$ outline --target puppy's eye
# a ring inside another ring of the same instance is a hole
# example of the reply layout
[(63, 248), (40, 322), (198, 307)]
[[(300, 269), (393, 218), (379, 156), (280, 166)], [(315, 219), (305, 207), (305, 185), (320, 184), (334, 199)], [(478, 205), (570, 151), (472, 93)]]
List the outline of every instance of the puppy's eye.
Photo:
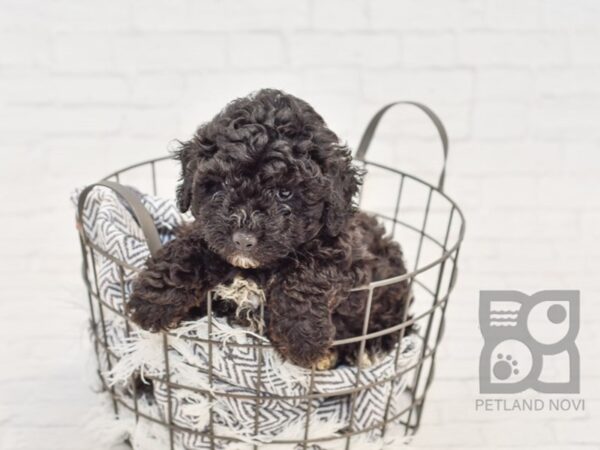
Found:
[(277, 199), (281, 201), (285, 201), (291, 199), (293, 195), (293, 194), (290, 190), (286, 189), (281, 189), (277, 190), (276, 195)]
[(204, 184), (204, 189), (207, 194), (214, 194), (222, 190), (223, 188), (223, 183), (215, 181), (209, 181), (205, 183)]

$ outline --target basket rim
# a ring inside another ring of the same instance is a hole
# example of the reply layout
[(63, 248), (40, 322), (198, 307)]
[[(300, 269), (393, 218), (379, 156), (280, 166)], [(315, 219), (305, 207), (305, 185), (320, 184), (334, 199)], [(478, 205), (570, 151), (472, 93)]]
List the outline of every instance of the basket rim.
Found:
[[(421, 183), (435, 191), (447, 200), (459, 214), (462, 220), (461, 225), (461, 231), (459, 237), (458, 242), (462, 242), (464, 237), (465, 225), (465, 219), (464, 214), (456, 202), (441, 189), (437, 186), (416, 176), (400, 170), (372, 161), (365, 159), (356, 159), (354, 156), (354, 161), (359, 163), (373, 166), (390, 171), (399, 175)], [(102, 182), (111, 178), (118, 178), (123, 173), (148, 164), (152, 165), (164, 161), (170, 160), (174, 161), (174, 157), (172, 154), (168, 154), (131, 164), (108, 174), (101, 178)]]
[[(448, 259), (450, 255), (458, 250), (464, 239), (466, 227), (466, 220), (463, 212), (456, 202), (439, 187), (414, 175), (382, 164), (364, 159), (355, 159), (358, 163), (379, 168), (413, 180), (424, 185), (430, 189), (430, 196), (434, 191), (448, 201), (451, 206), (451, 210), (449, 214), (449, 222), (451, 222), (455, 211), (459, 215), (460, 221), (460, 229), (456, 240), (452, 246), (447, 249), (443, 246), (444, 251), (442, 255), (435, 260), (419, 268), (417, 268), (404, 274), (372, 282), (367, 285), (355, 287), (351, 291), (358, 291), (371, 290), (380, 287), (404, 281), (430, 269)], [(154, 165), (159, 162), (170, 160), (174, 160), (172, 154), (166, 155), (146, 160), (126, 166), (111, 173), (102, 178), (101, 181), (106, 181), (114, 178), (118, 181), (121, 174), (123, 173), (145, 165), (151, 165), (154, 171)], [(407, 224), (397, 221), (406, 227)], [(422, 236), (427, 236), (425, 233), (421, 232)], [(381, 213), (376, 215), (381, 217)]]

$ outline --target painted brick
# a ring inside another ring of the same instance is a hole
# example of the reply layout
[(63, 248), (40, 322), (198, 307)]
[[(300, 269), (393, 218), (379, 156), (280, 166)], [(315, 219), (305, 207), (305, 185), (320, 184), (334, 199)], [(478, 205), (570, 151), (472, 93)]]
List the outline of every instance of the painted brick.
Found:
[(355, 35), (324, 33), (300, 33), (293, 36), (290, 41), (290, 54), (292, 66), (304, 67), (358, 66), (375, 67), (390, 67), (400, 62), (400, 41), (398, 37), (392, 34), (359, 34)]
[(417, 0), (372, 0), (370, 13), (373, 27), (381, 29), (435, 30), (435, 31), (447, 29), (481, 27), (485, 22), (485, 3), (469, 0), (450, 0), (442, 2), (432, 2), (422, 3)]
[(159, 34), (151, 33), (143, 35), (128, 36), (119, 41), (119, 45), (115, 47), (115, 58), (118, 65), (128, 70), (164, 72), (165, 70), (186, 71), (194, 71), (221, 68), (226, 65), (226, 37), (220, 33), (201, 33), (188, 34)]
[(478, 31), (474, 32), (461, 33), (458, 38), (459, 57), (461, 63), (469, 65), (494, 66), (549, 66), (567, 63), (567, 38), (563, 34), (555, 33), (527, 33)]
[(505, 101), (509, 101), (517, 103), (524, 103), (530, 100), (535, 93), (534, 86), (534, 77), (530, 70), (520, 68), (514, 69), (492, 68), (477, 70), (476, 79), (476, 97), (481, 101), (490, 100)]
[[(427, 399), (421, 428), (412, 446), (421, 449), (596, 449), (600, 444), (594, 424), (598, 422), (600, 357), (598, 261), (600, 257), (599, 231), (600, 105), (600, 4), (595, 0), (450, 0), (427, 2), (416, 0), (247, 0), (185, 0), (67, 1), (3, 0), (0, 4), (0, 199), (2, 203), (0, 243), (0, 284), (4, 301), (0, 303), (0, 338), (15, 343), (0, 349), (0, 357), (11, 362), (11, 371), (0, 371), (0, 449), (109, 448), (98, 436), (88, 433), (82, 423), (98, 401), (83, 370), (92, 352), (85, 338), (85, 295), (79, 274), (79, 251), (68, 196), (73, 187), (92, 182), (116, 168), (164, 154), (232, 99), (263, 87), (279, 87), (311, 102), (337, 134), (354, 149), (371, 115), (391, 100), (412, 99), (427, 103), (443, 118), (451, 140), (445, 191), (460, 204), (467, 221), (467, 236), (460, 255), (458, 284), (449, 301), (446, 334), (439, 349), (435, 378)], [(579, 340), (586, 411), (583, 415), (478, 414), (471, 403), (478, 394), (478, 355), (482, 340), (478, 326), (477, 298), (479, 289), (518, 289), (530, 292), (550, 288), (582, 289), (583, 313)], [(434, 130), (421, 113), (406, 108), (390, 112), (379, 128), (368, 157), (435, 183), (442, 157)], [(374, 172), (366, 198), (385, 207), (394, 182)], [(406, 197), (401, 213), (404, 220), (420, 222), (425, 190)], [(172, 196), (179, 169), (173, 164), (159, 171), (161, 195)], [(407, 257), (414, 260), (414, 234), (401, 233)], [(136, 176), (123, 179), (147, 191)], [(421, 307), (429, 298), (420, 293), (415, 302)]]
[(457, 64), (457, 54), (456, 39), (454, 33), (435, 33), (428, 32), (424, 33), (410, 33), (405, 36), (403, 40), (403, 64), (409, 67), (448, 67)]
[(231, 37), (229, 43), (229, 51), (230, 65), (237, 68), (248, 69), (259, 67), (260, 68), (271, 68), (281, 66), (285, 63), (285, 55), (283, 41), (280, 35), (276, 34), (271, 34), (248, 33), (244, 34), (237, 34)]
[(368, 9), (369, 2), (366, 0), (322, 0), (314, 3), (311, 18), (312, 27), (319, 30), (338, 30), (342, 31), (355, 30), (363, 30), (369, 28)]

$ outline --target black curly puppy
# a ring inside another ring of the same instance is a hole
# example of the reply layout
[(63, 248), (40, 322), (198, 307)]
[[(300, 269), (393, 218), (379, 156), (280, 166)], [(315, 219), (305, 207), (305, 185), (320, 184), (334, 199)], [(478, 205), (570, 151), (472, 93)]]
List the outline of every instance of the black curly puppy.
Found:
[[(360, 173), (352, 164), (350, 153), (309, 104), (284, 92), (267, 89), (229, 103), (212, 121), (200, 126), (192, 140), (183, 143), (177, 154), (182, 166), (181, 183), (177, 190), (178, 205), (182, 212), (191, 208), (195, 221), (178, 230), (177, 238), (165, 245), (157, 256), (148, 260), (147, 267), (136, 280), (129, 304), (133, 320), (146, 329), (155, 331), (175, 327), (183, 319), (205, 314), (207, 293), (237, 277), (249, 278), (264, 291), (266, 332), (275, 347), (284, 357), (301, 366), (327, 368), (338, 362), (356, 362), (358, 344), (331, 347), (333, 340), (358, 336), (362, 333), (367, 291), (351, 292), (352, 288), (406, 272), (400, 247), (384, 235), (384, 230), (375, 219), (357, 211), (353, 204), (361, 179)], [(410, 302), (409, 283), (403, 282), (374, 289), (368, 332), (376, 332), (400, 323)], [(368, 340), (366, 352), (370, 355), (393, 348), (398, 339), (395, 333)], [(232, 314), (234, 310), (222, 307), (226, 314)]]

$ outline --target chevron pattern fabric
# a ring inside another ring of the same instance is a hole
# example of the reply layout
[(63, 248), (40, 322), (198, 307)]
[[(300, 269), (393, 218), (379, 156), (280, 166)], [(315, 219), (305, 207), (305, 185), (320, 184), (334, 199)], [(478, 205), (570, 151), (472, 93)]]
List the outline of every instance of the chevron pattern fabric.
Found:
[[(113, 260), (119, 260), (134, 268), (142, 269), (149, 254), (142, 232), (127, 208), (116, 194), (107, 188), (97, 187), (88, 196), (83, 213), (83, 230), (90, 241), (109, 254), (109, 258), (94, 250), (89, 275), (93, 289), (107, 306), (94, 306), (98, 337), (108, 345), (109, 353), (98, 345), (100, 368), (115, 390), (131, 403), (130, 378), (136, 374), (153, 380), (151, 401), (138, 402), (146, 414), (168, 423), (169, 417), (177, 428), (174, 434), (176, 449), (211, 449), (210, 433), (214, 436), (214, 448), (221, 450), (244, 449), (282, 441), (297, 441), (305, 438), (305, 427), (308, 422), (308, 439), (331, 438), (349, 430), (358, 432), (365, 448), (382, 448), (381, 423), (385, 418), (398, 416), (410, 403), (404, 386), (414, 375), (414, 367), (421, 351), (421, 341), (414, 335), (403, 338), (398, 359), (393, 351), (368, 368), (344, 366), (331, 370), (315, 372), (311, 383), (311, 372), (286, 362), (270, 347), (267, 339), (248, 330), (229, 325), (225, 318), (213, 317), (209, 327), (209, 317), (185, 323), (168, 335), (169, 386), (166, 382), (163, 335), (144, 332), (121, 317), (137, 271), (121, 268)], [(142, 194), (142, 202), (154, 220), (163, 244), (173, 238), (173, 229), (191, 218), (179, 212), (174, 201)], [(308, 448), (316, 450), (344, 448), (346, 440), (339, 438), (321, 442)], [(273, 448), (302, 448), (294, 444), (282, 444)], [(145, 426), (140, 422), (131, 421), (132, 427)], [(139, 430), (131, 429), (131, 437), (139, 435)], [(80, 191), (76, 191), (72, 198), (75, 204)], [(356, 394), (349, 394), (357, 387)]]

